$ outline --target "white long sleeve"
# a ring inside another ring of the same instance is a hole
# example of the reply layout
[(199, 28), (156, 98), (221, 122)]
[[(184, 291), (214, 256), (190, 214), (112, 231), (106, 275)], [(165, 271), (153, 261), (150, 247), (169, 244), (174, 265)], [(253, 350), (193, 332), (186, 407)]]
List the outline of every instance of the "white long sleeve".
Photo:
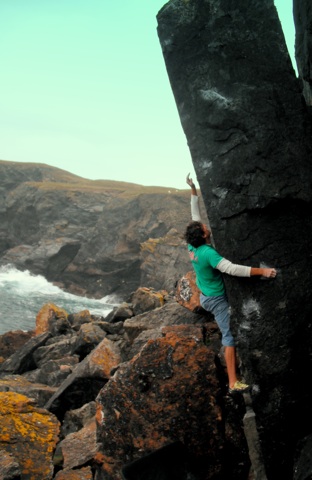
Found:
[(199, 209), (199, 197), (196, 195), (191, 195), (191, 216), (193, 221), (197, 221), (201, 222), (201, 219)]
[(251, 267), (240, 265), (234, 264), (224, 258), (217, 264), (216, 269), (217, 269), (223, 273), (225, 273), (233, 276), (246, 277), (250, 277), (251, 273)]

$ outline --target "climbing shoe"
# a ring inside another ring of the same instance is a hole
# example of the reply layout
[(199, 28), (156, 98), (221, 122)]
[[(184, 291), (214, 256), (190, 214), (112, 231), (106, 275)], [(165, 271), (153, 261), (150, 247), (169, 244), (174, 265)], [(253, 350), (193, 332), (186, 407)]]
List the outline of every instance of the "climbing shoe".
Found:
[(233, 387), (228, 389), (230, 394), (235, 393), (244, 393), (249, 390), (250, 386), (239, 381), (236, 381)]

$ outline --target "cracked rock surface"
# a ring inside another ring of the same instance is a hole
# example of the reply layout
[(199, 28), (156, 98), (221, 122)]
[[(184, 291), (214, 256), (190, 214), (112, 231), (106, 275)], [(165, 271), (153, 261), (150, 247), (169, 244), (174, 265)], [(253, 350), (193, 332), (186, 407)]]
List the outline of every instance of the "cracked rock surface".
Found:
[(158, 33), (169, 78), (209, 218), (216, 247), (219, 253), (235, 263), (261, 267), (274, 267), (279, 271), (275, 281), (226, 277), (226, 284), (232, 310), (232, 318), (246, 379), (252, 386), (252, 400), (260, 435), (268, 478), (292, 478), (294, 445), (312, 430), (310, 410), (311, 395), (307, 390), (305, 381), (311, 369), (311, 296), (312, 286), (310, 245), (312, 236), (311, 205), (311, 118), (303, 98), (301, 82), (297, 79), (289, 57), (281, 26), (273, 0), (259, 1), (175, 1), (167, 2), (158, 14)]

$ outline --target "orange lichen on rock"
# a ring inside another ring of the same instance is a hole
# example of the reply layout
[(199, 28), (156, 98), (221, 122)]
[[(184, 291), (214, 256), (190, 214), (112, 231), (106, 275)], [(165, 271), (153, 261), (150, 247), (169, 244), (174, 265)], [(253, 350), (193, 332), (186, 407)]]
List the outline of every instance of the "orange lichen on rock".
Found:
[(90, 466), (75, 470), (70, 470), (62, 471), (58, 472), (54, 478), (56, 479), (54, 480), (92, 480), (93, 478), (91, 467), (88, 467)]
[(118, 366), (121, 360), (119, 349), (117, 349), (114, 343), (105, 337), (95, 350), (91, 353), (89, 361), (90, 365), (90, 369), (93, 370), (98, 367), (104, 375), (108, 378), (112, 369)]
[(27, 397), (13, 392), (0, 392), (0, 449), (5, 451), (14, 455), (20, 466), (23, 480), (47, 480), (52, 478), (53, 474), (53, 470), (52, 455), (57, 442), (60, 426), (59, 422), (55, 416), (46, 410), (35, 406), (33, 401)]
[(168, 293), (163, 290), (161, 291), (156, 291), (152, 288), (140, 287), (134, 293), (131, 298), (131, 302), (135, 315), (149, 311), (162, 306), (165, 304), (165, 295)]
[[(207, 465), (211, 462), (211, 469), (219, 470), (219, 458), (214, 458), (215, 452), (219, 452), (223, 445), (222, 420), (220, 406), (217, 401), (220, 390), (214, 351), (205, 346), (202, 327), (190, 325), (175, 325), (162, 328), (163, 337), (148, 340), (139, 353), (127, 363), (121, 364), (115, 374), (101, 390), (97, 398), (97, 438), (102, 450), (108, 458), (114, 458), (113, 466), (104, 457), (102, 469), (108, 477), (120, 480), (119, 473), (122, 465), (152, 451), (159, 449), (169, 443), (181, 440), (192, 455), (199, 457), (207, 457)], [(116, 416), (116, 410), (122, 414)]]
[(49, 330), (49, 321), (54, 318), (67, 318), (68, 314), (65, 310), (59, 307), (52, 303), (46, 303), (41, 309), (38, 313), (36, 317), (36, 327), (35, 332), (37, 336)]

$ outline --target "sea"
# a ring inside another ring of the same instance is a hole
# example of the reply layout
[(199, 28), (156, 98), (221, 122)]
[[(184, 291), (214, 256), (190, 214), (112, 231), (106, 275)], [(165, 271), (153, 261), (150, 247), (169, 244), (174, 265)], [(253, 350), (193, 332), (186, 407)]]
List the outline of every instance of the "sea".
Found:
[(70, 314), (77, 313), (83, 310), (89, 310), (91, 314), (104, 317), (118, 304), (112, 303), (112, 298), (106, 297), (99, 299), (92, 299), (71, 294), (65, 292), (56, 286), (49, 282), (42, 275), (34, 275), (27, 270), (21, 271), (10, 265), (0, 266), (0, 335), (9, 331), (18, 330), (24, 330), (26, 331), (34, 329), (36, 324), (36, 317), (42, 306), (48, 303), (52, 303), (59, 307), (64, 309)]

